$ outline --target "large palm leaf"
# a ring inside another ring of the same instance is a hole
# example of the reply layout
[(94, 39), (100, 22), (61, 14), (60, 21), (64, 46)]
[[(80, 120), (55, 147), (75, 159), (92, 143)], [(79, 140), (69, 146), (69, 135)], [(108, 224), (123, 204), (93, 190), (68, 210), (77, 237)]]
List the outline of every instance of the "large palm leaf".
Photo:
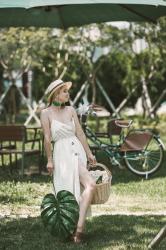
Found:
[(58, 192), (56, 196), (54, 194), (50, 193), (46, 195), (43, 199), (41, 206), (41, 217), (44, 224), (48, 230), (52, 235), (57, 236), (62, 238), (66, 238), (73, 233), (76, 227), (78, 221), (79, 215), (79, 206), (74, 196), (71, 192), (64, 190)]

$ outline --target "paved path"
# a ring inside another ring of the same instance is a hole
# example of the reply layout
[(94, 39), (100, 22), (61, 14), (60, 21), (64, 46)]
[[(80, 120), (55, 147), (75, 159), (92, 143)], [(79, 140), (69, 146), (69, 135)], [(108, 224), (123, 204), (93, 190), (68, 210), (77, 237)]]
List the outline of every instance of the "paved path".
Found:
[(124, 215), (131, 216), (129, 215), (138, 216), (144, 216), (148, 215), (157, 216), (166, 216), (166, 211), (154, 212), (149, 211), (145, 212), (142, 211), (138, 212), (140, 211), (136, 212), (124, 212), (118, 211), (120, 212), (116, 211), (114, 212), (104, 211), (106, 212), (102, 211), (104, 212), (94, 212), (93, 211), (92, 216), (109, 215)]

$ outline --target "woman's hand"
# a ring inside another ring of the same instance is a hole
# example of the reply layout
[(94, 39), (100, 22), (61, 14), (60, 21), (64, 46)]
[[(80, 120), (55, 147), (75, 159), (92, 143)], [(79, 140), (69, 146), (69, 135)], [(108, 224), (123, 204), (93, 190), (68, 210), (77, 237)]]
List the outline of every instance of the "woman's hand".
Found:
[(95, 166), (97, 162), (95, 156), (91, 153), (87, 156), (90, 167), (95, 167)]
[(48, 162), (47, 165), (47, 169), (50, 175), (52, 175), (54, 167), (53, 162)]

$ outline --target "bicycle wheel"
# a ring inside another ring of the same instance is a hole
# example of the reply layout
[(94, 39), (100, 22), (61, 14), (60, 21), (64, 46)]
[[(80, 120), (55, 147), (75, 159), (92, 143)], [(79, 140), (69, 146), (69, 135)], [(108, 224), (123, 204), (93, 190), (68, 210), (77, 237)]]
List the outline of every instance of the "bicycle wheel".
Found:
[(144, 150), (138, 151), (131, 151), (125, 152), (124, 157), (125, 162), (128, 169), (133, 173), (137, 175), (146, 177), (146, 179), (151, 175), (157, 171), (158, 171), (161, 166), (163, 160), (164, 154), (164, 147), (162, 141), (154, 135), (150, 141), (148, 145)]

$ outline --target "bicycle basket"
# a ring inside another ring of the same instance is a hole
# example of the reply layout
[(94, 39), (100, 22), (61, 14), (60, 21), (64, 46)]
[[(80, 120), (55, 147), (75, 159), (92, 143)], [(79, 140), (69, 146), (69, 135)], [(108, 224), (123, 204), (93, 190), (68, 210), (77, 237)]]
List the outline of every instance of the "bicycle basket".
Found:
[(124, 143), (121, 146), (120, 151), (136, 151), (143, 150), (145, 147), (150, 141), (153, 135), (150, 131), (131, 131), (131, 133), (129, 133), (125, 139)]
[[(103, 177), (101, 181), (101, 183), (96, 184), (96, 189), (94, 194), (92, 200), (91, 204), (104, 204), (108, 199), (110, 195), (111, 187), (111, 185), (112, 175), (110, 171), (104, 164), (98, 163), (97, 163), (95, 168), (91, 171), (90, 172), (93, 179), (95, 174), (92, 172), (96, 172), (98, 167), (102, 169), (102, 171), (100, 171), (100, 175), (98, 175), (99, 179), (101, 176)], [(103, 171), (103, 175), (102, 173)], [(95, 177), (96, 179), (96, 176)]]

